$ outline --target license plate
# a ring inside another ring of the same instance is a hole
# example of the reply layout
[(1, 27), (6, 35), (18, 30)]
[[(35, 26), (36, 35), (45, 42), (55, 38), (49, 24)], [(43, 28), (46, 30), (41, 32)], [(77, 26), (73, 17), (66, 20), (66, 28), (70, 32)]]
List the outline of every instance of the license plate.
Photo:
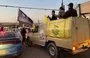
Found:
[(4, 55), (8, 53), (7, 52), (6, 50), (0, 50), (0, 55)]

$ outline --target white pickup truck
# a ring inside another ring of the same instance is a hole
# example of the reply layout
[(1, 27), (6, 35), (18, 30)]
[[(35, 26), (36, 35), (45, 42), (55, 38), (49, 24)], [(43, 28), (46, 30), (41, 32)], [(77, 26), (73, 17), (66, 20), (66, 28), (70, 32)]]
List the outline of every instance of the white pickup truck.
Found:
[(70, 52), (74, 54), (87, 50), (90, 46), (90, 27), (89, 20), (85, 18), (77, 17), (72, 17), (70, 18), (57, 20), (51, 21), (46, 22), (48, 23), (40, 23), (38, 24), (38, 28), (35, 30), (37, 30), (36, 32), (32, 32), (30, 36), (33, 43), (38, 45), (47, 47), (49, 54), (53, 57), (57, 57), (58, 55), (58, 51), (61, 52), (58, 50), (62, 49)]

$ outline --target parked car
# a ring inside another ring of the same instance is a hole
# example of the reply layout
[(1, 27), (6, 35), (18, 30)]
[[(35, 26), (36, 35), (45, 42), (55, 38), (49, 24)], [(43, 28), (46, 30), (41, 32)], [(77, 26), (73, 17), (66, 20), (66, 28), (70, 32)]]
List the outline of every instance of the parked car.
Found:
[(1, 33), (0, 31), (0, 57), (5, 57), (5, 58), (18, 56), (19, 55), (22, 53), (23, 49), (21, 42), (19, 39), (20, 38), (17, 38), (14, 32), (6, 32), (2, 31)]

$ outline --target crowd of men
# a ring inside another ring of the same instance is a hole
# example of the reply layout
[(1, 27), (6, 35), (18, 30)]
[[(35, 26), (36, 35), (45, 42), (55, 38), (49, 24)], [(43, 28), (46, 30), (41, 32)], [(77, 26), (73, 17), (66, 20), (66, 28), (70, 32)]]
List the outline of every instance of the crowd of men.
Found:
[(69, 3), (68, 5), (68, 9), (65, 13), (65, 9), (62, 7), (59, 8), (59, 12), (57, 16), (55, 13), (55, 10), (52, 10), (52, 17), (48, 17), (50, 16), (47, 17), (51, 20), (56, 20), (57, 18), (62, 19), (60, 18), (65, 18), (63, 19), (70, 17), (77, 17), (77, 12), (73, 7), (73, 3)]

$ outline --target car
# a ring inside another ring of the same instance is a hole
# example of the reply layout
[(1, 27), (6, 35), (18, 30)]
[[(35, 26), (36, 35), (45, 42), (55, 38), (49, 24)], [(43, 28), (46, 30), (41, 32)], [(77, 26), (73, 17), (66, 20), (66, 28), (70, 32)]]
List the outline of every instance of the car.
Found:
[(5, 57), (6, 58), (11, 57), (15, 57), (19, 55), (21, 55), (22, 51), (23, 51), (23, 47), (21, 42), (19, 38), (18, 38), (14, 32), (6, 32), (2, 31), (1, 33), (0, 31), (0, 57)]

